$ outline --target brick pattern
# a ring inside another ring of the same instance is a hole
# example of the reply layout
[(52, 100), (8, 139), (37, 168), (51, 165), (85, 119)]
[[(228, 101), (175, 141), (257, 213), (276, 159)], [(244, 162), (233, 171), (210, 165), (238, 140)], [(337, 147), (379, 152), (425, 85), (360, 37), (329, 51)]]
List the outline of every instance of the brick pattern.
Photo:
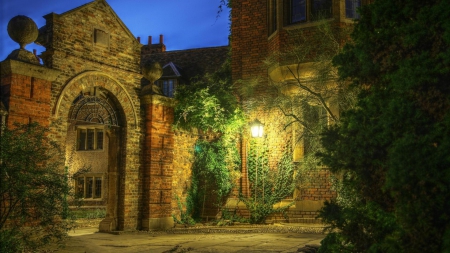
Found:
[(267, 217), (266, 222), (268, 223), (279, 222), (300, 223), (321, 223), (321, 219), (316, 218), (319, 214), (319, 212), (317, 211), (299, 211), (289, 210), (286, 216), (285, 216), (280, 213), (276, 213), (271, 215)]
[[(191, 169), (194, 156), (193, 150), (196, 142), (199, 137), (199, 135), (192, 132), (180, 131), (178, 130), (174, 132), (174, 154), (173, 166), (174, 170), (172, 180), (172, 194), (173, 192), (172, 201), (172, 212), (176, 217), (180, 218), (181, 211), (186, 212), (186, 199), (188, 190), (191, 186), (191, 175), (192, 171)], [(179, 209), (177, 201), (177, 197), (178, 197), (182, 206), (182, 210)]]
[[(139, 226), (140, 200), (142, 196), (142, 183), (140, 178), (142, 147), (142, 126), (139, 95), (142, 76), (140, 72), (140, 45), (128, 30), (104, 1), (95, 1), (59, 15), (53, 13), (45, 16), (46, 21), (44, 37), (48, 39), (41, 42), (47, 49), (42, 54), (45, 66), (62, 71), (51, 87), (51, 107), (53, 115), (52, 121), (60, 120), (59, 124), (54, 127), (54, 138), (63, 144), (66, 139), (68, 128), (68, 115), (73, 101), (80, 92), (97, 86), (105, 90), (111, 102), (116, 105), (120, 128), (118, 137), (120, 149), (118, 153), (117, 184), (117, 200), (110, 199), (108, 205), (116, 206), (106, 210), (117, 210), (117, 214), (110, 214), (117, 217), (117, 230), (136, 230)], [(105, 32), (110, 37), (108, 46), (95, 44), (94, 39), (95, 28)]]
[(48, 126), (50, 122), (49, 121), (51, 111), (50, 106), (51, 82), (49, 81), (33, 77), (12, 73), (9, 75), (1, 78), (1, 86), (2, 100), (5, 100), (9, 110), (7, 125), (7, 127), (12, 127), (15, 122), (26, 124), (31, 122), (31, 121), (40, 123), (41, 125)]
[(160, 104), (150, 104), (145, 105), (145, 141), (144, 139), (145, 150), (143, 168), (143, 204), (142, 219), (147, 220), (150, 218), (158, 218), (171, 217), (172, 209), (172, 185), (174, 145), (174, 135), (172, 131), (173, 115), (173, 107), (167, 106)]
[(331, 184), (330, 177), (331, 173), (327, 170), (317, 170), (310, 172), (308, 178), (310, 178), (310, 181), (306, 183), (306, 184), (302, 189), (298, 197), (299, 200), (313, 200), (318, 201), (329, 200), (336, 197), (336, 192), (331, 189)]
[[(267, 25), (267, 1), (251, 0), (233, 0), (232, 22), (231, 26), (232, 36), (231, 44), (232, 48), (232, 78), (234, 82), (241, 80), (250, 80), (259, 77), (260, 84), (254, 95), (256, 96), (267, 92), (268, 76), (267, 66), (263, 65), (263, 60), (268, 56), (277, 51), (286, 51), (301, 37), (306, 39), (306, 43), (317, 31), (317, 25), (312, 22), (292, 25), (284, 25), (283, 3), (287, 1), (277, 0), (278, 14), (277, 31), (268, 36)], [(250, 121), (258, 118), (264, 125), (265, 136), (269, 151), (269, 162), (271, 167), (275, 166), (287, 144), (285, 140), (291, 140), (293, 131), (290, 127), (283, 129), (288, 119), (275, 110), (269, 112), (258, 109), (250, 111), (246, 105), (245, 99), (242, 103)], [(325, 170), (311, 173), (311, 183), (303, 189), (298, 197), (300, 201), (322, 201), (335, 197), (336, 193), (330, 189), (329, 175)], [(333, 27), (344, 28), (351, 26), (351, 21), (345, 19), (345, 10), (344, 1), (333, 0), (333, 18), (329, 21)], [(245, 172), (246, 157), (245, 153), (248, 148), (248, 140), (243, 138), (241, 150), (243, 166), (242, 171)], [(301, 211), (289, 209), (288, 216), (292, 218), (309, 218), (307, 213), (295, 213)], [(288, 62), (280, 62), (281, 65)]]

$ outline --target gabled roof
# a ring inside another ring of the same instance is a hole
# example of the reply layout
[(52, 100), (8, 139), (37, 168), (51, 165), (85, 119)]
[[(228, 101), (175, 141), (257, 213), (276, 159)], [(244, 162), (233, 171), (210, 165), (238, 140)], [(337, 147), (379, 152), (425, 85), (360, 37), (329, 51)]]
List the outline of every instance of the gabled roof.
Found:
[(167, 75), (174, 74), (176, 70), (180, 76), (187, 81), (194, 77), (200, 77), (208, 73), (213, 73), (221, 67), (227, 58), (229, 50), (229, 46), (222, 46), (218, 47), (214, 47), (193, 49), (169, 51), (148, 54), (142, 56), (142, 62), (149, 60), (159, 62), (163, 68), (163, 77)]
[(181, 73), (180, 69), (172, 62), (170, 62), (161, 68), (163, 68), (163, 77), (179, 77), (181, 76), (180, 72)]
[(69, 15), (73, 13), (77, 12), (90, 6), (97, 3), (101, 3), (105, 5), (105, 6), (110, 12), (119, 24), (130, 37), (137, 41), (135, 37), (128, 28), (122, 21), (114, 11), (111, 7), (106, 1), (107, 0), (95, 0), (91, 2), (90, 2), (75, 8), (59, 14), (59, 16), (64, 16)]

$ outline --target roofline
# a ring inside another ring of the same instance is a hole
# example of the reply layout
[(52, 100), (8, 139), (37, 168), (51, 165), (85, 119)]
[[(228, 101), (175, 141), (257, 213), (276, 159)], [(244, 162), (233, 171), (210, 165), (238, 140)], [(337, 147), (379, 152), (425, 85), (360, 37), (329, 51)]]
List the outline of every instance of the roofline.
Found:
[(65, 16), (70, 14), (88, 7), (88, 6), (93, 4), (97, 2), (101, 2), (105, 4), (113, 15), (120, 25), (130, 37), (134, 38), (135, 42), (140, 44), (137, 40), (136, 38), (118, 16), (113, 9), (106, 1), (107, 0), (95, 0), (93, 1), (80, 6), (57, 15), (61, 16)]
[(161, 54), (174, 53), (184, 51), (193, 51), (198, 50), (211, 49), (215, 48), (219, 49), (220, 48), (230, 48), (230, 45), (227, 45), (225, 46), (206, 47), (196, 48), (186, 49), (172, 50), (168, 51), (153, 53), (151, 54)]

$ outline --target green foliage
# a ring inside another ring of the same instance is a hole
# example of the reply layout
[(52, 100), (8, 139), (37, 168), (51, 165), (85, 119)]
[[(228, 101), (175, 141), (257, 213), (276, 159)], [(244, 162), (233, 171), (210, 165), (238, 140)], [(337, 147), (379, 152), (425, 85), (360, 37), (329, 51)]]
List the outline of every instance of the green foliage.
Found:
[(219, 207), (231, 191), (237, 178), (239, 178), (240, 158), (236, 147), (237, 135), (241, 130), (245, 122), (244, 116), (236, 97), (233, 93), (233, 88), (231, 84), (231, 71), (229, 59), (227, 60), (220, 69), (216, 72), (194, 80), (188, 85), (178, 87), (175, 96), (177, 103), (175, 109), (175, 118), (174, 128), (191, 131), (195, 129), (204, 132), (220, 136), (216, 140), (209, 142), (202, 140), (197, 141), (195, 148), (191, 182), (186, 202), (186, 215), (198, 219), (202, 213), (206, 198), (215, 205)]
[(250, 213), (250, 223), (264, 223), (267, 217), (273, 213), (283, 212), (293, 204), (277, 207), (273, 206), (287, 197), (291, 196), (294, 190), (295, 183), (293, 177), (295, 166), (292, 160), (292, 154), (289, 149), (286, 149), (279, 161), (276, 168), (270, 169), (268, 161), (268, 146), (255, 140), (250, 144), (250, 148), (247, 158), (248, 162), (247, 166), (250, 185), (250, 192), (251, 196), (248, 197), (240, 196), (241, 201), (245, 203)]
[(328, 203), (322, 211), (321, 217), (336, 230), (323, 241), (323, 247), (331, 250), (326, 252), (342, 252), (344, 247), (350, 252), (449, 252), (448, 236), (450, 229), (450, 187), (450, 163), (448, 152), (450, 145), (450, 56), (450, 12), (447, 1), (424, 1), (412, 0), (397, 2), (378, 0), (360, 10), (362, 15), (352, 35), (353, 42), (345, 47), (344, 52), (334, 59), (341, 77), (351, 79), (355, 85), (365, 89), (360, 93), (356, 108), (345, 113), (341, 119), (341, 124), (328, 130), (323, 137), (325, 152), (321, 154), (323, 163), (333, 172), (344, 177), (341, 190), (347, 194), (347, 198)]
[(221, 220), (219, 220), (218, 225), (227, 225), (232, 224), (236, 222), (243, 223), (248, 223), (249, 221), (249, 219), (243, 217), (237, 214), (235, 209), (233, 212), (230, 212), (230, 210), (224, 209), (222, 211)]
[(106, 216), (106, 209), (104, 208), (94, 208), (84, 209), (78, 208), (71, 211), (71, 215), (76, 219), (96, 219), (105, 218)]
[(177, 201), (177, 205), (179, 210), (180, 210), (180, 219), (178, 219), (178, 217), (174, 215), (172, 215), (172, 216), (174, 220), (177, 224), (194, 225), (196, 223), (194, 219), (193, 220), (191, 212), (192, 214), (193, 207), (191, 206), (187, 206), (183, 207), (183, 206), (180, 199), (178, 195), (175, 196), (175, 197)]
[(66, 197), (70, 195), (70, 188), (67, 183), (67, 179), (63, 172), (63, 158), (57, 145), (48, 138), (49, 132), (47, 128), (40, 126), (35, 122), (28, 125), (16, 125), (13, 130), (7, 129), (2, 131), (0, 146), (0, 194), (1, 199), (0, 218), (0, 231), (2, 238), (0, 245), (1, 252), (15, 252), (19, 249), (24, 251), (37, 249), (50, 242), (59, 241), (65, 237), (72, 224), (70, 220), (62, 218), (67, 217), (67, 209), (63, 208), (67, 205)]
[(177, 87), (175, 98), (177, 102), (175, 109), (175, 128), (187, 130), (198, 129), (204, 131), (209, 131), (224, 134), (234, 134), (240, 131), (245, 122), (243, 113), (240, 108), (238, 101), (233, 93), (233, 89), (231, 83), (231, 73), (229, 60), (218, 71), (213, 74), (208, 74), (200, 79), (194, 80), (188, 85), (181, 86)]
[(240, 158), (236, 146), (233, 142), (225, 143), (225, 139), (221, 138), (210, 142), (203, 140), (198, 140), (195, 147), (195, 157), (192, 170), (191, 186), (189, 190), (187, 204), (192, 209), (192, 217), (199, 218), (202, 213), (202, 207), (205, 205), (205, 201), (211, 202), (218, 207), (222, 205), (230, 193), (236, 181), (240, 176)]

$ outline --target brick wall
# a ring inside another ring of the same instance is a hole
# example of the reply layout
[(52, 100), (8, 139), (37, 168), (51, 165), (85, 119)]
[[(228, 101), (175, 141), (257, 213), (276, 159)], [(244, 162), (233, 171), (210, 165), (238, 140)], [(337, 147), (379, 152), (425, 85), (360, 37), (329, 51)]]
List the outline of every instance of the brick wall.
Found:
[[(278, 51), (284, 52), (302, 40), (307, 47), (315, 44), (310, 41), (317, 31), (318, 22), (310, 22), (292, 25), (285, 25), (283, 1), (277, 0), (277, 30), (269, 36), (267, 26), (267, 1), (251, 0), (235, 0), (232, 5), (232, 22), (231, 26), (232, 34), (231, 44), (232, 48), (232, 76), (233, 82), (249, 80), (259, 78), (259, 86), (255, 93), (256, 97), (268, 91), (268, 84), (269, 78), (268, 73), (269, 67), (264, 65), (263, 60), (270, 55)], [(269, 159), (271, 168), (275, 166), (287, 144), (287, 140), (291, 140), (293, 131), (291, 127), (284, 128), (288, 119), (277, 110), (265, 111), (261, 108), (257, 108), (250, 111), (245, 99), (242, 103), (250, 121), (257, 119), (263, 123), (270, 156)], [(310, 184), (304, 187), (302, 191), (297, 193), (298, 201), (308, 203), (312, 201), (308, 208), (303, 208), (301, 203), (297, 203), (294, 207), (290, 208), (288, 216), (292, 219), (308, 218), (317, 214), (317, 210), (321, 206), (315, 204), (334, 197), (336, 193), (330, 189), (329, 173), (321, 170), (311, 174)], [(354, 22), (345, 18), (345, 1), (339, 0), (333, 0), (333, 18), (328, 20), (333, 27), (345, 29)], [(242, 152), (248, 149), (248, 140), (244, 139), (242, 143)], [(242, 156), (243, 166), (246, 164), (245, 152)], [(288, 62), (280, 61), (281, 66)], [(247, 168), (242, 167), (242, 172)]]
[(157, 229), (164, 229), (172, 226), (167, 220), (171, 220), (173, 198), (172, 187), (174, 168), (174, 135), (172, 129), (172, 125), (174, 118), (173, 104), (171, 106), (171, 99), (156, 95), (146, 95), (141, 99), (145, 108), (145, 128), (143, 166), (143, 185), (142, 228), (146, 230)]
[(40, 123), (41, 125), (48, 126), (51, 109), (50, 108), (50, 92), (51, 82), (46, 80), (29, 76), (13, 73), (4, 77), (3, 76), (1, 82), (2, 96), (6, 103), (5, 103), (9, 108), (7, 127), (12, 127), (15, 122), (25, 124), (30, 123), (31, 121)]

